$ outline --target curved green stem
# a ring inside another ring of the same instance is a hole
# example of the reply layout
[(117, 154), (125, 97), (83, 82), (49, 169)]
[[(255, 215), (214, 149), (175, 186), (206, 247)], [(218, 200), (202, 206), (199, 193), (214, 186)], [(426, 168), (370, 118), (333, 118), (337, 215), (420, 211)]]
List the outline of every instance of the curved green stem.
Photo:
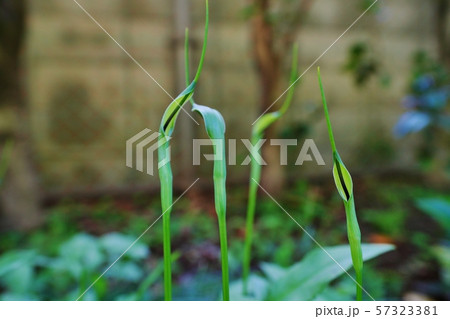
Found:
[[(254, 219), (255, 213), (257, 193), (258, 186), (261, 174), (261, 166), (256, 161), (252, 155), (251, 158), (251, 165), (247, 211), (246, 224), (246, 234), (243, 261), (243, 294), (248, 294), (248, 279), (250, 274), (251, 254), (251, 250), (253, 238)], [(279, 110), (274, 112), (268, 113), (262, 116), (254, 123), (251, 140), (252, 140), (252, 145), (256, 145), (262, 137), (266, 128), (276, 121), (287, 111), (291, 104), (293, 99), (295, 86), (299, 79), (297, 78), (298, 72), (298, 46), (296, 43), (293, 47), (291, 72), (290, 77), (290, 84), (285, 101)]]
[(294, 95), (294, 88), (296, 84), (299, 80), (297, 77), (298, 75), (298, 44), (294, 44), (293, 49), (291, 66), (291, 71), (289, 83), (290, 83), (290, 87), (287, 93), (286, 98), (282, 105), (280, 109), (280, 114), (284, 114), (290, 106), (292, 102)]

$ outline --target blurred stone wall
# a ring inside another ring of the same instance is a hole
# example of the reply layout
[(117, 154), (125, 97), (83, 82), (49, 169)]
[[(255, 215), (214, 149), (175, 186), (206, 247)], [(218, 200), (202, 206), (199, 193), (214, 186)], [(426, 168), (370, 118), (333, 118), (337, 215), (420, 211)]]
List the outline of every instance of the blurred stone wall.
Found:
[[(30, 0), (26, 57), (28, 97), (34, 152), (45, 189), (71, 189), (91, 187), (127, 186), (142, 184), (157, 184), (157, 177), (151, 177), (125, 166), (125, 141), (146, 127), (156, 132), (162, 114), (171, 99), (71, 0)], [(381, 11), (376, 15), (367, 14), (323, 56), (319, 63), (321, 68), (338, 145), (342, 156), (357, 169), (371, 165), (371, 158), (378, 156), (371, 143), (378, 147), (387, 145), (391, 150), (386, 159), (386, 167), (405, 167), (405, 161), (412, 162), (411, 151), (412, 139), (397, 141), (392, 137), (392, 128), (401, 112), (400, 102), (408, 80), (412, 53), (418, 49), (436, 52), (430, 1), (410, 0), (381, 1)], [(197, 102), (219, 108), (227, 123), (227, 138), (249, 137), (252, 122), (258, 117), (258, 87), (252, 61), (249, 24), (242, 15), (247, 2), (233, 0), (223, 1), (210, 0), (211, 21), (208, 48), (204, 69), (196, 95)], [(77, 0), (172, 96), (176, 95), (176, 72), (174, 68), (174, 14), (172, 1), (150, 0)], [(300, 48), (300, 71), (305, 70), (361, 13), (361, 1), (316, 0), (308, 19), (298, 36)], [(330, 152), (321, 108), (315, 66), (302, 77), (292, 107), (280, 126), (293, 127), (299, 123), (309, 128), (305, 137), (314, 139), (326, 162), (330, 165)], [(392, 79), (387, 89), (372, 80), (366, 88), (356, 88), (350, 75), (342, 71), (349, 45), (364, 39), (374, 47), (383, 69)], [(192, 0), (190, 14), (192, 47), (191, 64), (196, 66), (202, 42), (204, 17), (204, 0)], [(180, 160), (176, 145), (183, 142), (183, 134), (176, 131), (172, 151), (174, 162), (174, 174), (178, 175), (177, 164)], [(313, 174), (330, 168), (307, 164), (300, 168), (290, 168), (302, 174)], [(242, 178), (249, 167), (230, 167), (230, 178)], [(206, 138), (202, 128), (194, 124), (194, 136)], [(194, 173), (204, 176), (211, 167), (205, 164)], [(240, 159), (245, 157), (244, 147), (239, 146)], [(286, 52), (287, 62), (291, 55)]]

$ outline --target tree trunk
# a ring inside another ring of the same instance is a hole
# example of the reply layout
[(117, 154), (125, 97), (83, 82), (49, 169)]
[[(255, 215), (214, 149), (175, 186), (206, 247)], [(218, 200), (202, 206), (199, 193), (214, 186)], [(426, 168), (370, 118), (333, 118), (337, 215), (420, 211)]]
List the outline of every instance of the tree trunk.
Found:
[(25, 0), (0, 0), (0, 115), (2, 119), (0, 123), (0, 144), (2, 148), (7, 141), (12, 141), (14, 146), (6, 174), (0, 190), (1, 218), (0, 228), (7, 229), (29, 229), (39, 225), (43, 218), (39, 205), (39, 196), (37, 180), (29, 152), (28, 113), (24, 106), (24, 95), (22, 89), (21, 50), (25, 32)]
[[(274, 44), (274, 32), (273, 27), (268, 20), (267, 15), (269, 4), (269, 0), (255, 0), (255, 7), (256, 11), (252, 23), (253, 51), (260, 82), (260, 103), (259, 114), (264, 113), (267, 109), (277, 98), (278, 87), (280, 78), (280, 58), (275, 49)], [(262, 155), (267, 164), (263, 169), (261, 182), (264, 188), (271, 193), (276, 193), (281, 191), (284, 181), (284, 175), (283, 168), (279, 162), (279, 153), (277, 147), (270, 146), (269, 143), (265, 143), (262, 149)], [(265, 137), (268, 140), (275, 137), (275, 128), (272, 126), (266, 130)], [(270, 110), (271, 112), (276, 110), (278, 106), (274, 105)]]
[(442, 62), (450, 69), (450, 33), (448, 24), (450, 4), (448, 0), (438, 0), (436, 7), (436, 34), (438, 49), (439, 56)]

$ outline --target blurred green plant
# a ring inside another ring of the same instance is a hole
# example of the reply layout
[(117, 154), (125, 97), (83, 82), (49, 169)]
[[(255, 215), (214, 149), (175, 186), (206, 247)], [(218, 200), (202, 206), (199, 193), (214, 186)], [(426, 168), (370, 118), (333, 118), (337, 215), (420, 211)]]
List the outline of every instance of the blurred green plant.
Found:
[[(136, 238), (118, 233), (110, 233), (97, 237), (83, 233), (79, 233), (58, 245), (56, 253), (47, 255), (36, 249), (12, 250), (0, 256), (0, 286), (2, 291), (0, 295), (0, 300), (76, 300), (93, 281), (99, 277), (103, 270), (118, 258)], [(141, 243), (135, 243), (121, 259), (117, 261), (111, 269), (100, 278), (94, 286), (83, 295), (83, 300), (139, 300), (151, 298), (149, 287), (163, 273), (163, 263), (158, 264), (150, 269), (149, 275), (145, 276), (146, 267), (145, 262), (149, 257), (150, 252), (146, 245)]]
[(416, 201), (416, 206), (436, 221), (445, 232), (445, 238), (447, 238), (431, 248), (431, 252), (440, 265), (440, 269), (443, 288), (441, 289), (444, 291), (449, 291), (450, 285), (450, 213), (450, 200), (446, 200), (442, 198), (423, 198)]
[(413, 58), (413, 63), (410, 80), (408, 85), (407, 94), (402, 100), (402, 105), (407, 111), (401, 115), (393, 130), (396, 137), (401, 138), (409, 134), (414, 133), (422, 132), (422, 142), (418, 150), (418, 157), (424, 168), (428, 168), (430, 165), (438, 147), (439, 135), (439, 131), (450, 132), (450, 116), (448, 112), (448, 108), (450, 100), (450, 73), (445, 65), (432, 58), (425, 51), (418, 51)]
[(254, 123), (252, 131), (251, 142), (252, 146), (251, 153), (251, 168), (249, 184), (249, 190), (247, 210), (246, 233), (243, 262), (243, 293), (245, 294), (248, 289), (248, 278), (250, 271), (251, 252), (253, 237), (253, 228), (256, 203), (257, 192), (261, 174), (261, 165), (256, 158), (260, 157), (258, 144), (260, 143), (266, 129), (285, 114), (291, 104), (293, 98), (295, 86), (298, 81), (297, 77), (298, 73), (298, 46), (294, 45), (292, 53), (292, 62), (290, 80), (290, 84), (286, 99), (280, 109), (274, 112), (269, 113), (262, 116)]
[(379, 62), (370, 54), (371, 50), (367, 42), (361, 41), (355, 43), (349, 47), (348, 52), (347, 60), (344, 66), (344, 70), (353, 74), (354, 80), (356, 86), (364, 86), (372, 77), (376, 75), (379, 70)]
[(384, 235), (386, 235), (395, 240), (403, 239), (405, 235), (405, 221), (407, 220), (408, 214), (405, 210), (401, 209), (371, 209), (361, 210), (363, 222), (369, 223), (376, 230), (380, 232)]
[[(364, 265), (364, 287), (377, 300), (400, 300), (406, 289), (411, 289), (437, 300), (448, 299), (450, 273), (448, 263), (448, 237), (441, 226), (442, 222), (433, 222), (410, 205), (418, 199), (430, 199), (434, 198), (448, 202), (448, 196), (440, 191), (410, 180), (371, 176), (357, 181), (364, 191), (359, 196), (361, 219), (366, 241), (374, 242), (380, 237), (397, 243), (399, 249), (374, 263)], [(146, 203), (137, 197), (133, 208), (133, 201), (115, 201), (110, 198), (93, 203), (73, 202), (65, 199), (50, 208), (44, 227), (28, 233), (5, 231), (0, 232), (0, 253), (4, 256), (15, 251), (35, 251), (39, 257), (54, 258), (59, 255), (61, 243), (69, 240), (79, 231), (101, 234), (116, 228), (129, 237), (136, 238), (159, 213), (160, 205), (159, 201), (146, 195)], [(220, 265), (216, 264), (220, 253), (215, 216), (183, 197), (177, 204), (178, 217), (172, 220), (171, 224), (173, 248), (182, 255), (174, 265), (173, 275), (177, 280), (173, 288), (174, 300), (217, 300), (220, 296), (220, 272), (216, 271)], [(275, 213), (279, 208), (269, 198), (261, 198), (257, 204), (258, 217), (255, 221), (254, 244), (252, 248), (252, 277), (260, 267), (262, 260), (285, 268), (304, 258), (315, 244), (310, 239), (300, 233), (295, 223), (286, 223), (285, 215)], [(301, 216), (302, 223), (312, 236), (325, 239), (328, 246), (338, 245), (345, 240), (345, 226), (342, 222), (340, 196), (329, 196), (332, 184), (323, 188), (320, 180), (298, 181), (283, 194), (280, 199), (293, 216)], [(159, 300), (163, 298), (162, 271), (162, 228), (153, 228), (151, 235), (142, 237), (139, 243), (143, 243), (153, 252), (145, 260), (137, 262), (145, 275), (138, 283), (121, 283), (106, 277), (107, 290), (101, 300)], [(231, 279), (241, 278), (242, 252), (244, 246), (245, 216), (242, 206), (246, 199), (244, 187), (233, 187), (228, 201), (229, 265)], [(68, 279), (69, 283), (54, 284), (55, 278), (63, 283), (67, 278), (55, 275), (42, 266), (35, 266), (33, 270), (35, 274), (30, 295), (17, 296), (23, 299), (72, 300), (67, 294), (79, 284), (73, 279)], [(344, 275), (329, 283), (313, 300), (349, 300), (354, 297), (354, 283)], [(17, 300), (0, 278), (0, 298)], [(158, 277), (147, 288), (138, 290), (151, 275)], [(108, 212), (114, 223), (104, 227), (104, 217)], [(143, 297), (134, 297), (138, 291), (144, 291)], [(94, 271), (99, 275), (107, 265)], [(94, 290), (91, 298), (100, 298)], [(401, 227), (401, 220), (408, 223)], [(43, 273), (51, 273), (45, 279)]]
[(424, 198), (416, 200), (416, 206), (420, 209), (425, 213), (431, 217), (446, 231), (448, 236), (450, 237), (450, 201), (440, 198)]
[[(233, 282), (230, 286), (231, 300), (313, 300), (319, 297), (329, 286), (331, 282), (345, 273), (352, 266), (352, 257), (347, 244), (342, 246), (324, 247), (322, 248), (332, 256), (334, 260), (329, 257), (323, 250), (318, 248), (311, 251), (299, 262), (287, 268), (282, 267), (276, 264), (268, 263), (264, 263), (260, 265), (263, 276), (256, 274), (251, 274), (248, 279), (250, 284), (247, 293), (243, 295), (243, 280)], [(364, 260), (369, 260), (394, 249), (394, 246), (386, 244), (363, 244), (362, 248), (364, 252)]]

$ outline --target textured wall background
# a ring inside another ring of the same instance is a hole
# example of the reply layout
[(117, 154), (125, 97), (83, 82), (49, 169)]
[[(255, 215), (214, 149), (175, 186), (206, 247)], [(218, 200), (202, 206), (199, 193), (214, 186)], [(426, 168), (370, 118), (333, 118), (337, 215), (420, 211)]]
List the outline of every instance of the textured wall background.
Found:
[[(30, 106), (34, 151), (45, 187), (49, 189), (73, 189), (79, 187), (121, 186), (157, 183), (157, 179), (125, 167), (125, 141), (145, 127), (157, 130), (162, 113), (170, 101), (169, 97), (135, 64), (120, 49), (72, 0), (30, 0), (29, 30), (27, 42), (28, 101)], [(396, 141), (391, 135), (392, 128), (402, 110), (400, 100), (405, 91), (412, 53), (419, 49), (436, 52), (430, 1), (410, 0), (384, 0), (379, 15), (365, 15), (320, 61), (335, 131), (341, 154), (355, 168), (371, 167), (370, 161), (362, 162), (361, 158), (370, 159), (371, 143), (390, 145), (395, 152), (385, 165), (402, 167), (405, 161), (411, 161), (411, 139)], [(242, 13), (247, 3), (235, 0), (222, 1), (210, 0), (211, 21), (208, 50), (204, 70), (196, 96), (199, 103), (219, 108), (226, 120), (228, 138), (245, 138), (249, 136), (252, 122), (258, 117), (258, 85), (252, 61), (249, 25)], [(78, 0), (173, 97), (177, 94), (174, 48), (177, 42), (175, 35), (173, 2), (157, 0)], [(304, 70), (350, 25), (361, 12), (360, 0), (316, 0), (305, 26), (299, 34), (300, 56), (300, 71)], [(307, 137), (315, 140), (328, 165), (330, 154), (324, 119), (314, 113), (320, 98), (314, 66), (302, 79), (294, 103), (283, 123), (290, 124), (306, 120), (312, 125)], [(384, 69), (392, 78), (390, 86), (384, 89), (375, 81), (363, 89), (356, 88), (350, 76), (342, 71), (349, 45), (360, 40), (367, 40), (375, 49)], [(192, 0), (190, 11), (193, 65), (196, 65), (202, 41), (204, 17), (204, 1)], [(179, 161), (177, 148), (185, 136), (176, 131), (173, 150), (175, 175)], [(303, 173), (316, 173), (324, 169), (310, 163), (295, 171)], [(246, 167), (234, 167), (230, 172), (230, 178), (238, 178), (248, 171)], [(193, 136), (203, 137), (202, 128), (193, 124)], [(185, 121), (186, 114), (179, 115)], [(201, 171), (209, 169), (206, 165)]]

